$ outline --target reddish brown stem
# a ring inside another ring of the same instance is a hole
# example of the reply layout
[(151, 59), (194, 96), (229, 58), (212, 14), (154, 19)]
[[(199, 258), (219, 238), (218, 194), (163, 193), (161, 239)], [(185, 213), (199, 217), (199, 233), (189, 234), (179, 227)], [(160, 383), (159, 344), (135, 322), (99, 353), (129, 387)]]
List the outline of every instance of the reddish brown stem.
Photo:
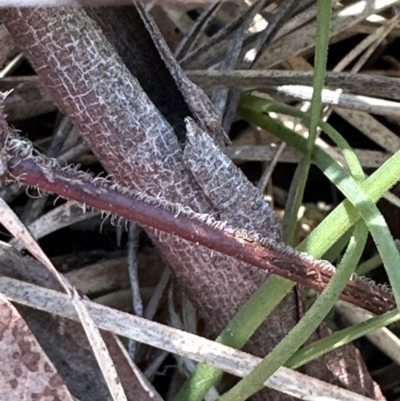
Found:
[[(177, 205), (150, 197), (139, 196), (132, 193), (128, 195), (111, 188), (109, 183), (103, 182), (100, 187), (82, 176), (76, 177), (76, 171), (71, 169), (66, 170), (39, 163), (32, 158), (24, 158), (16, 154), (10, 160), (8, 170), (10, 175), (25, 185), (34, 186), (97, 209), (103, 210), (161, 231), (176, 235), (191, 242), (197, 243), (262, 269), (312, 288), (319, 292), (323, 290), (336, 270), (327, 262), (306, 257), (283, 245), (260, 239), (254, 234), (243, 235), (242, 229), (240, 237), (236, 233), (240, 230), (230, 227), (222, 228), (222, 223), (189, 210), (184, 209), (182, 205)], [(342, 299), (375, 313), (379, 314), (394, 308), (395, 301), (392, 293), (360, 278), (356, 277), (351, 279), (341, 295)]]

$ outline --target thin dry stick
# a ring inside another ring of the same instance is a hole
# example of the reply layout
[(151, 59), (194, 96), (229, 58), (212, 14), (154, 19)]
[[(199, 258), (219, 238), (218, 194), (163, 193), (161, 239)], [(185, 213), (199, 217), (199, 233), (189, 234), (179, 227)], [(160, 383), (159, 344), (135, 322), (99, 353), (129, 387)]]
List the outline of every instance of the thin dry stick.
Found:
[(77, 291), (56, 269), (33, 237), (3, 199), (0, 198), (1, 222), (7, 230), (20, 240), (33, 255), (56, 277), (72, 303), (93, 350), (95, 356), (114, 401), (127, 401), (126, 396), (113, 361), (109, 353), (106, 345), (86, 306)]
[(351, 69), (351, 73), (356, 73), (360, 70), (367, 60), (372, 53), (382, 41), (388, 35), (397, 24), (400, 15), (395, 15), (391, 20), (387, 21), (385, 25), (383, 25), (377, 29), (366, 38), (362, 41), (351, 51), (334, 67), (333, 72), (340, 72), (344, 70), (349, 64), (365, 51), (358, 61)]
[[(315, 46), (315, 42), (316, 22), (314, 21), (290, 33), (274, 42), (263, 54), (256, 63), (257, 66), (261, 66), (266, 69), (270, 67), (275, 66), (289, 58), (311, 49)], [(395, 4), (396, 0), (378, 1), (370, 2), (360, 1), (351, 4), (335, 12), (332, 16), (330, 34), (331, 38), (340, 33), (349, 27), (358, 23), (367, 18), (370, 14), (378, 13)]]
[[(128, 266), (132, 295), (132, 301), (133, 311), (135, 315), (142, 317), (143, 315), (143, 305), (142, 300), (140, 294), (140, 288), (138, 276), (138, 265), (137, 254), (139, 242), (140, 227), (135, 223), (131, 222), (133, 223), (129, 223), (128, 234)], [(130, 339), (128, 349), (129, 354), (132, 360), (134, 360), (136, 351), (136, 343)]]
[[(139, 342), (144, 343), (199, 362), (203, 362), (240, 377), (246, 376), (262, 359), (243, 352), (189, 333), (185, 332), (89, 301), (84, 300), (85, 304), (98, 327), (124, 337), (131, 338)], [(342, 388), (329, 384), (284, 367), (281, 367), (264, 385), (304, 400), (317, 401), (328, 396), (332, 399), (344, 401), (372, 401), (371, 399)], [(77, 314), (67, 296), (59, 292), (5, 277), (0, 277), (0, 292), (12, 301), (51, 313), (72, 319), (78, 320)]]
[(0, 79), (2, 79), (13, 72), (22, 62), (24, 58), (23, 54), (21, 53), (20, 53), (14, 57), (0, 72)]
[(272, 161), (264, 171), (261, 177), (257, 186), (260, 190), (261, 193), (264, 193), (265, 189), (267, 186), (274, 170), (276, 166), (280, 159), (280, 158), (286, 147), (286, 143), (282, 142), (274, 155), (272, 159)]
[[(294, 71), (272, 70), (250, 70), (220, 71), (212, 70), (208, 71), (200, 70), (188, 70), (186, 73), (190, 79), (205, 89), (209, 89), (219, 87), (239, 87), (245, 90), (253, 90), (261, 88), (275, 87), (279, 85), (312, 85), (313, 71)], [(375, 76), (342, 72), (327, 72), (326, 79), (326, 85), (333, 89), (340, 89), (352, 92), (356, 94), (362, 95), (396, 100), (400, 100), (400, 78)]]
[[(73, 202), (67, 202), (53, 209), (36, 220), (27, 227), (35, 239), (39, 239), (62, 228), (67, 227), (75, 223), (86, 220), (99, 215), (99, 212), (91, 211), (84, 212), (80, 206), (78, 206)], [(18, 249), (22, 249), (23, 245), (15, 238), (10, 241), (9, 243)]]
[[(347, 94), (340, 90), (333, 91), (325, 88), (322, 92), (322, 102), (329, 105), (347, 109), (353, 109), (375, 114), (393, 116), (398, 117), (400, 113), (400, 103), (398, 102), (371, 97), (357, 95)], [(281, 86), (273, 87), (267, 92), (274, 92), (280, 95), (294, 99), (311, 101), (313, 88), (311, 86), (293, 85), (283, 85)]]
[(178, 59), (183, 56), (194, 48), (199, 40), (200, 40), (201, 36), (214, 17), (218, 11), (222, 3), (211, 3), (196, 20), (193, 24), (190, 30), (186, 33), (184, 37), (175, 49), (174, 56)]
[[(230, 146), (225, 150), (225, 154), (232, 159), (239, 161), (260, 161), (271, 162), (274, 158), (276, 154), (276, 149), (275, 145), (256, 145), (252, 146), (247, 145), (243, 146)], [(355, 149), (355, 152), (360, 161), (361, 165), (365, 168), (378, 168), (390, 157), (390, 153), (379, 151), (374, 151), (362, 149)], [(280, 157), (280, 162), (287, 163), (298, 163), (301, 157), (301, 153), (294, 148), (286, 147)], [(340, 155), (342, 157), (337, 157), (338, 155), (329, 153), (330, 147), (317, 141), (318, 145), (324, 148), (326, 152), (330, 154), (340, 165), (345, 165), (345, 161), (342, 155)]]
[(144, 317), (147, 319), (152, 320), (159, 305), (162, 296), (170, 278), (171, 274), (170, 270), (165, 268), (153, 294), (144, 311)]

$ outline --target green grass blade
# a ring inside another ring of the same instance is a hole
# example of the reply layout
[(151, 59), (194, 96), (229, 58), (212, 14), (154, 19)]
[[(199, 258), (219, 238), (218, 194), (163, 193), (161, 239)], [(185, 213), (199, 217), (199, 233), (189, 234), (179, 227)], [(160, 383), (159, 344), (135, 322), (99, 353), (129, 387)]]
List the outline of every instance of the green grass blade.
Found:
[[(345, 200), (330, 213), (312, 233), (296, 248), (300, 251), (306, 252), (318, 258), (322, 256), (330, 247), (334, 243), (342, 237), (345, 233), (360, 217), (356, 209), (352, 207), (349, 200)], [(381, 167), (365, 180), (363, 187), (363, 191), (368, 198), (373, 202), (377, 202), (383, 194), (387, 191), (399, 180), (400, 174), (400, 150), (383, 163)], [(306, 140), (296, 133), (277, 121), (259, 111), (255, 111), (246, 107), (246, 102), (238, 108), (239, 115), (248, 121), (263, 128), (268, 130), (291, 146), (302, 152), (306, 152)], [(335, 180), (347, 178), (356, 183), (336, 161), (323, 150), (316, 146), (313, 151), (313, 162), (326, 174), (331, 172), (330, 168), (334, 168), (339, 173), (335, 173)]]
[(400, 313), (398, 310), (394, 310), (370, 319), (334, 333), (329, 336), (306, 346), (294, 354), (285, 364), (285, 366), (294, 369), (296, 369), (328, 352), (338, 348), (355, 340), (375, 330), (392, 324), (400, 320)]
[(336, 272), (324, 290), (304, 316), (290, 332), (254, 370), (229, 391), (220, 398), (220, 401), (243, 401), (263, 387), (263, 383), (292, 356), (317, 328), (321, 323), (327, 314), (337, 301), (339, 296), (355, 269), (363, 251), (367, 239), (368, 231), (362, 221), (357, 223), (347, 250)]
[[(281, 301), (292, 288), (295, 283), (272, 274), (266, 281), (253, 295), (240, 310), (216, 340), (216, 341), (235, 348), (241, 349), (250, 337), (270, 313)], [(221, 375), (222, 371), (205, 364), (199, 364), (191, 376), (180, 389), (178, 393), (174, 398), (174, 401), (201, 401), (205, 396), (212, 385)]]

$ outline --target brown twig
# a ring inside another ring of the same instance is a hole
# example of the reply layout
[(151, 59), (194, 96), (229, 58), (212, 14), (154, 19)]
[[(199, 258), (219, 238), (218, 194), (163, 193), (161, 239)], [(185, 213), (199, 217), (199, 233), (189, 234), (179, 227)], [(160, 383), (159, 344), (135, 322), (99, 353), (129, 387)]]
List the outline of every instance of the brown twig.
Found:
[[(191, 242), (197, 243), (267, 271), (307, 286), (321, 292), (329, 281), (335, 271), (334, 267), (328, 262), (314, 259), (303, 254), (298, 253), (280, 243), (270, 241), (255, 233), (231, 227), (224, 227), (224, 223), (216, 220), (207, 214), (199, 214), (184, 206), (141, 194), (124, 188), (104, 179), (96, 181), (89, 174), (78, 172), (71, 168), (61, 168), (49, 158), (21, 155), (21, 147), (9, 150), (8, 174), (10, 180), (16, 180), (22, 184), (36, 187), (49, 192), (53, 192), (65, 198), (73, 200), (87, 206), (105, 211), (156, 229), (165, 232), (176, 235)], [(342, 299), (375, 313), (379, 314), (394, 308), (395, 304), (393, 294), (387, 289), (376, 285), (359, 277), (353, 277), (341, 295)]]

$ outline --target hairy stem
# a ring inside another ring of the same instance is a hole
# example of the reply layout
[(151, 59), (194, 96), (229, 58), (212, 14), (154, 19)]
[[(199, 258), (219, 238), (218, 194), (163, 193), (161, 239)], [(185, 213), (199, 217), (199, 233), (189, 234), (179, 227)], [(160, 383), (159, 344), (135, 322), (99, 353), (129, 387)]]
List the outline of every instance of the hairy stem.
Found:
[[(325, 288), (335, 271), (334, 267), (327, 262), (307, 257), (282, 244), (272, 242), (258, 233), (227, 226), (222, 222), (216, 220), (207, 214), (200, 214), (181, 204), (173, 204), (162, 198), (151, 197), (117, 185), (104, 179), (95, 181), (90, 175), (68, 168), (61, 168), (51, 159), (29, 155), (23, 151), (23, 142), (16, 146), (13, 140), (7, 155), (9, 160), (7, 164), (8, 173), (11, 179), (26, 185), (38, 187), (43, 190), (56, 193), (65, 198), (77, 201), (82, 204), (114, 214), (164, 232), (176, 235), (191, 242), (197, 243), (262, 269), (310, 287), (320, 292)], [(395, 307), (393, 295), (389, 290), (374, 285), (364, 279), (352, 277), (340, 298), (378, 314), (385, 312)]]

